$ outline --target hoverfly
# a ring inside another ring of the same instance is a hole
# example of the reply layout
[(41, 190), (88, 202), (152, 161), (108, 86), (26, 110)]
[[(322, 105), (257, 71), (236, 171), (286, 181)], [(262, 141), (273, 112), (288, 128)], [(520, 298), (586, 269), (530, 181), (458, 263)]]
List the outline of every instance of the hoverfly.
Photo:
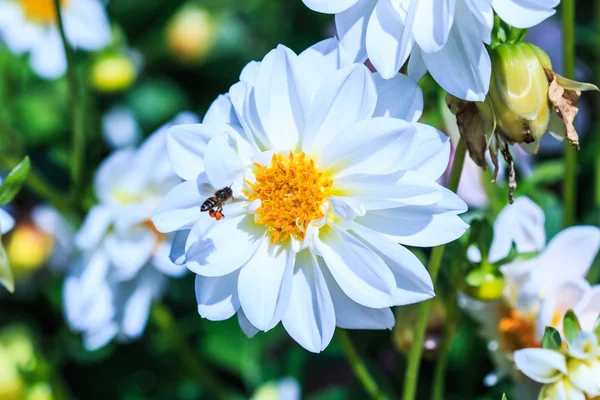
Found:
[(214, 218), (218, 221), (226, 216), (222, 213), (223, 207), (225, 202), (229, 200), (233, 200), (233, 193), (230, 184), (230, 186), (217, 190), (214, 194), (214, 196), (207, 198), (201, 206), (201, 212), (209, 212), (210, 217)]

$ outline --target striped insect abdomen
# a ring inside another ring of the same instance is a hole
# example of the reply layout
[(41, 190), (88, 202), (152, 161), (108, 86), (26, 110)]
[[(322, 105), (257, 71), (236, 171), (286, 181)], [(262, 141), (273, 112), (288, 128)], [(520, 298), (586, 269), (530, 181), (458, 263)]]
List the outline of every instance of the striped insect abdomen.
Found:
[(201, 209), (202, 212), (205, 212), (211, 209), (212, 209), (218, 205), (218, 201), (216, 197), (210, 197), (202, 204)]

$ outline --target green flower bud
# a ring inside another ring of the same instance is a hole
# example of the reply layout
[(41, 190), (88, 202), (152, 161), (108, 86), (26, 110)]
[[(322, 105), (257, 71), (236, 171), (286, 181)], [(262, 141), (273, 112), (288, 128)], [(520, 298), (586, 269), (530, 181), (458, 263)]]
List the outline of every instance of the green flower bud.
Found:
[(485, 301), (492, 301), (501, 297), (505, 286), (505, 281), (503, 277), (499, 272), (497, 273), (483, 269), (477, 269), (470, 272), (465, 278), (463, 291), (470, 296), (478, 300)]
[(543, 51), (530, 43), (521, 42), (512, 44), (503, 44), (490, 51), (492, 63), (492, 74), (489, 93), (493, 112), (487, 107), (477, 104), (484, 119), (489, 120), (495, 119), (497, 129), (510, 143), (531, 143), (539, 140), (547, 130), (551, 114), (551, 104), (548, 98), (549, 84), (545, 69), (551, 70), (552, 66), (548, 57)]

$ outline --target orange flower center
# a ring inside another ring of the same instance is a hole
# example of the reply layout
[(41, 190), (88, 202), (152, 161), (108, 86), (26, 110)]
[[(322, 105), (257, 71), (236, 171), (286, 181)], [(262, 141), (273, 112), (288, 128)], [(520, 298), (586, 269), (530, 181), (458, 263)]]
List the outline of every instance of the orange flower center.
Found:
[[(54, 0), (19, 0), (24, 10), (26, 16), (29, 20), (40, 23), (53, 23), (56, 19), (56, 11), (55, 9)], [(62, 7), (66, 6), (69, 0), (59, 0)]]
[(151, 232), (154, 236), (154, 247), (152, 251), (154, 253), (156, 252), (161, 244), (166, 241), (166, 235), (158, 231), (155, 226), (151, 220), (147, 220), (142, 223), (142, 226), (150, 230)]
[(498, 329), (501, 335), (500, 338), (500, 344), (506, 351), (511, 352), (525, 348), (540, 347), (540, 343), (536, 340), (534, 323), (532, 320), (524, 318), (517, 310), (510, 310), (507, 315), (498, 322)]
[(284, 241), (292, 235), (298, 239), (303, 239), (306, 230), (310, 221), (324, 217), (321, 207), (331, 193), (333, 181), (317, 170), (313, 160), (306, 157), (305, 153), (295, 154), (290, 151), (289, 156), (273, 155), (270, 166), (265, 166), (255, 163), (255, 183), (247, 182), (251, 190), (244, 191), (251, 201), (261, 199), (261, 205), (256, 213), (255, 222), (266, 226), (270, 233), (272, 243), (278, 241)]

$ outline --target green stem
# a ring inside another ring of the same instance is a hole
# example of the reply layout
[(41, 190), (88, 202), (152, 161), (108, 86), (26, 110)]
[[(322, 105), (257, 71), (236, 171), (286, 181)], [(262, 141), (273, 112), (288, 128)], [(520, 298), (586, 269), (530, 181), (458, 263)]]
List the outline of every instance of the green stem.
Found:
[(487, 196), (490, 208), (494, 215), (498, 215), (502, 210), (503, 206), (502, 201), (498, 195), (497, 185), (493, 180), (493, 176), (492, 172), (489, 168), (482, 172), (481, 181)]
[(151, 313), (151, 320), (161, 333), (166, 340), (173, 345), (179, 356), (181, 362), (192, 377), (202, 384), (203, 389), (210, 393), (214, 398), (223, 399), (235, 399), (240, 396), (236, 393), (224, 388), (224, 387), (213, 373), (210, 368), (200, 362), (198, 358), (194, 357), (196, 351), (188, 345), (169, 308), (162, 304), (158, 303), (153, 305)]
[(71, 194), (71, 202), (78, 202), (81, 192), (83, 181), (83, 168), (85, 153), (85, 131), (84, 100), (81, 91), (81, 86), (77, 76), (74, 53), (73, 49), (69, 43), (66, 36), (61, 9), (61, 0), (53, 0), (57, 11), (57, 22), (67, 61), (67, 70), (69, 86), (71, 97), (72, 125), (72, 147), (73, 157), (71, 167), (71, 179), (72, 183)]
[(435, 368), (434, 374), (433, 385), (432, 400), (442, 400), (444, 396), (446, 369), (448, 360), (452, 345), (456, 332), (460, 315), (457, 303), (457, 297), (459, 281), (462, 274), (458, 265), (455, 264), (454, 271), (453, 282), (449, 296), (447, 300), (447, 305), (446, 322)]
[[(416, 392), (418, 381), (418, 375), (422, 353), (427, 324), (432, 305), (432, 301), (424, 301), (419, 306), (417, 323), (415, 330), (413, 343), (408, 358), (408, 363), (404, 381), (403, 400), (415, 400)], [(454, 162), (448, 187), (454, 192), (457, 190), (464, 163), (466, 152), (466, 146), (462, 139), (458, 144), (455, 155)], [(431, 276), (434, 287), (435, 287), (445, 248), (445, 244), (433, 248), (429, 262), (429, 272)]]
[[(563, 224), (565, 228), (575, 224), (576, 216), (576, 189), (577, 167), (577, 156), (576, 151), (571, 145), (569, 141), (565, 141), (564, 151), (565, 175), (563, 188), (564, 206), (564, 219)], [(575, 0), (562, 0), (562, 7), (563, 47), (564, 77), (571, 79), (575, 79)]]
[(372, 399), (379, 400), (389, 399), (379, 388), (376, 382), (369, 372), (353, 345), (347, 333), (344, 329), (337, 329), (336, 332), (337, 339), (340, 344), (353, 371), (365, 390), (370, 396)]
[[(595, 204), (597, 208), (600, 208), (600, 157), (595, 157)], [(597, 48), (596, 55), (596, 60), (594, 72), (595, 77), (594, 82), (600, 82), (600, 48)], [(595, 5), (595, 11), (596, 29), (600, 29), (600, 0), (596, 0)], [(597, 136), (596, 141), (597, 149), (600, 149), (600, 136)], [(599, 131), (600, 124), (597, 123), (596, 127), (597, 135), (600, 135), (600, 130)], [(597, 112), (600, 112), (600, 101), (598, 104)]]

